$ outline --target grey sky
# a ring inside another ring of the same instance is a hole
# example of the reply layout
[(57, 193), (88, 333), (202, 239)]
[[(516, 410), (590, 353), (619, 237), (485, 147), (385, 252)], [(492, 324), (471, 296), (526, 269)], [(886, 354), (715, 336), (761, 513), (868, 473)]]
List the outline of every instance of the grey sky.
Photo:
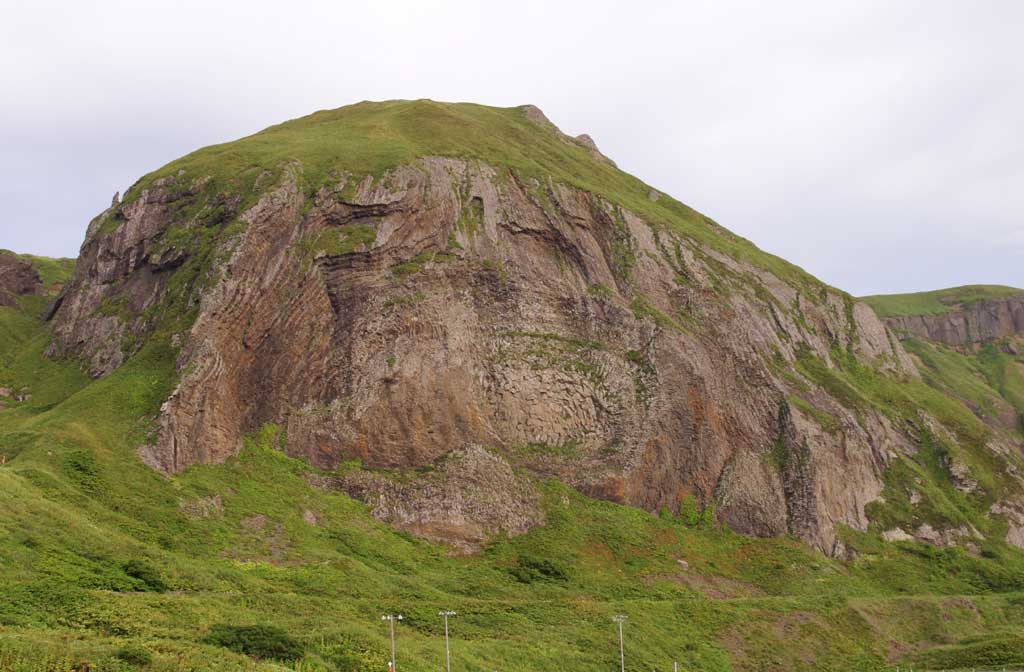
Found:
[(1024, 1), (652, 2), (340, 2), (0, 2), (0, 247), (43, 254), (75, 256), (89, 219), (141, 175), (199, 146), (240, 137), (288, 118), (367, 99), (422, 98), (501, 105), (536, 104), (566, 133), (589, 133), (621, 167), (700, 210), (759, 245), (856, 294), (916, 290), (979, 282), (1024, 285)]

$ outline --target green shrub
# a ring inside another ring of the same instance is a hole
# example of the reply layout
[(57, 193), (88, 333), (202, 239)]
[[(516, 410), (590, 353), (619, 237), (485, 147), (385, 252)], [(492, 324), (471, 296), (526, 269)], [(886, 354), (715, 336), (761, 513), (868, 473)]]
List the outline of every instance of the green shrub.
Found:
[(115, 651), (115, 657), (122, 661), (137, 667), (147, 666), (153, 662), (153, 656), (148, 650), (141, 646), (136, 644), (128, 644)]
[(521, 554), (518, 558), (517, 564), (508, 571), (519, 582), (528, 584), (537, 581), (565, 581), (569, 578), (566, 569), (554, 561), (529, 554)]
[(145, 560), (137, 559), (132, 559), (123, 564), (123, 569), (126, 574), (140, 582), (143, 590), (151, 592), (164, 592), (168, 590), (168, 586), (163, 579), (158, 569), (154, 567)]
[(952, 669), (974, 667), (989, 667), (1024, 664), (1024, 639), (1012, 636), (999, 636), (965, 641), (957, 645), (937, 648), (919, 654), (914, 658), (918, 664), (935, 669), (945, 668)]
[(99, 489), (100, 473), (94, 457), (90, 451), (81, 449), (68, 452), (62, 460), (62, 467), (69, 480), (86, 492), (94, 492)]
[(301, 644), (279, 627), (268, 625), (239, 626), (224, 624), (213, 625), (203, 642), (219, 646), (259, 659), (270, 659), (282, 661), (291, 661), (301, 658), (304, 652)]

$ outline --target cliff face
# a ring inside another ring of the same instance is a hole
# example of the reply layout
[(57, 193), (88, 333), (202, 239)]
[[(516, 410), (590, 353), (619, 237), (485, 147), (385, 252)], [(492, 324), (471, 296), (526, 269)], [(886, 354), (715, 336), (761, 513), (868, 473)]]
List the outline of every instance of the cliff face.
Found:
[[(357, 457), (364, 465), (395, 470), (435, 469), (425, 482), (342, 476), (330, 482), (372, 503), (376, 514), (422, 535), (472, 545), (501, 527), (514, 533), (540, 523), (527, 473), (557, 477), (593, 495), (657, 511), (691, 497), (737, 531), (764, 536), (791, 533), (828, 552), (840, 552), (834, 525), (867, 529), (866, 505), (880, 496), (886, 464), (913, 449), (900, 428), (871, 408), (852, 409), (830, 388), (795, 372), (797, 362), (812, 359), (829, 368), (837, 351), (896, 378), (915, 376), (910, 360), (867, 306), (801, 275), (783, 277), (743, 254), (729, 253), (597, 193), (479, 159), (425, 156), (370, 176), (341, 173), (311, 190), (302, 165), (292, 161), (250, 176), (244, 194), (183, 169), (155, 179), (91, 223), (76, 273), (54, 308), (52, 353), (76, 353), (98, 377), (116, 368), (148, 338), (165, 337), (178, 346), (179, 384), (162, 409), (156, 442), (140, 449), (142, 460), (168, 475), (198, 463), (222, 462), (240, 449), (242, 436), (272, 422), (283, 427), (283, 450), (327, 471)], [(579, 155), (612, 171), (611, 164), (580, 145)], [(459, 490), (457, 501), (439, 502), (436, 493), (445, 487)]]
[(19, 296), (38, 293), (42, 290), (42, 282), (38, 273), (29, 262), (22, 259), (13, 254), (0, 250), (0, 306), (14, 306)]
[(968, 346), (1009, 337), (1024, 333), (1024, 294), (1014, 297), (977, 301), (940, 315), (910, 315), (886, 317), (884, 322), (901, 338), (914, 337), (954, 346)]

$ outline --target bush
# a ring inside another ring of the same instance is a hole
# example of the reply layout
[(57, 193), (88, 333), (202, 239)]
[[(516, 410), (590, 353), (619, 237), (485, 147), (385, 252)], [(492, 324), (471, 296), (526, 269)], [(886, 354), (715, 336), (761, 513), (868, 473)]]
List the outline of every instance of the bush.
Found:
[(569, 578), (565, 568), (548, 559), (526, 554), (520, 554), (517, 565), (509, 569), (510, 574), (518, 581), (528, 584), (538, 580), (565, 581)]
[(66, 454), (62, 461), (62, 468), (69, 480), (83, 490), (89, 493), (97, 493), (100, 489), (100, 472), (92, 453), (86, 450), (74, 450)]
[(168, 586), (160, 574), (159, 570), (144, 560), (138, 559), (131, 559), (123, 565), (123, 571), (129, 576), (135, 579), (143, 585), (142, 589), (151, 592), (164, 592), (168, 590)]
[(153, 662), (153, 656), (148, 650), (139, 645), (133, 644), (128, 644), (116, 651), (115, 656), (118, 659), (137, 667), (146, 666)]
[(292, 661), (303, 657), (303, 648), (300, 643), (283, 630), (275, 626), (265, 625), (239, 626), (223, 624), (213, 625), (203, 642), (219, 646), (259, 659), (270, 659), (282, 661)]
[(958, 645), (937, 648), (923, 652), (915, 657), (917, 664), (930, 667), (934, 669), (943, 668), (993, 667), (1024, 664), (1024, 639), (1011, 636), (978, 639), (974, 641), (966, 641)]

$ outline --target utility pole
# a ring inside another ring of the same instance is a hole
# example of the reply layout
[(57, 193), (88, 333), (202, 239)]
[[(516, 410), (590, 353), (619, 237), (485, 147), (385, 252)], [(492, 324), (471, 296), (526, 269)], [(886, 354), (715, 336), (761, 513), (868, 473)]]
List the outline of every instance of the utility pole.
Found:
[(451, 672), (450, 661), (449, 636), (448, 621), (449, 617), (455, 616), (457, 612), (450, 610), (440, 610), (438, 615), (443, 617), (444, 621), (445, 648), (446, 664), (446, 671)]
[(395, 653), (395, 620), (399, 621), (403, 620), (403, 616), (400, 614), (396, 615), (392, 614), (382, 615), (381, 619), (389, 622), (390, 626), (391, 658), (391, 668), (390, 672), (396, 672)]
[(623, 634), (623, 622), (627, 620), (627, 616), (620, 614), (614, 616), (612, 620), (616, 622), (618, 626), (620, 649), (620, 672), (624, 672), (624, 657)]

